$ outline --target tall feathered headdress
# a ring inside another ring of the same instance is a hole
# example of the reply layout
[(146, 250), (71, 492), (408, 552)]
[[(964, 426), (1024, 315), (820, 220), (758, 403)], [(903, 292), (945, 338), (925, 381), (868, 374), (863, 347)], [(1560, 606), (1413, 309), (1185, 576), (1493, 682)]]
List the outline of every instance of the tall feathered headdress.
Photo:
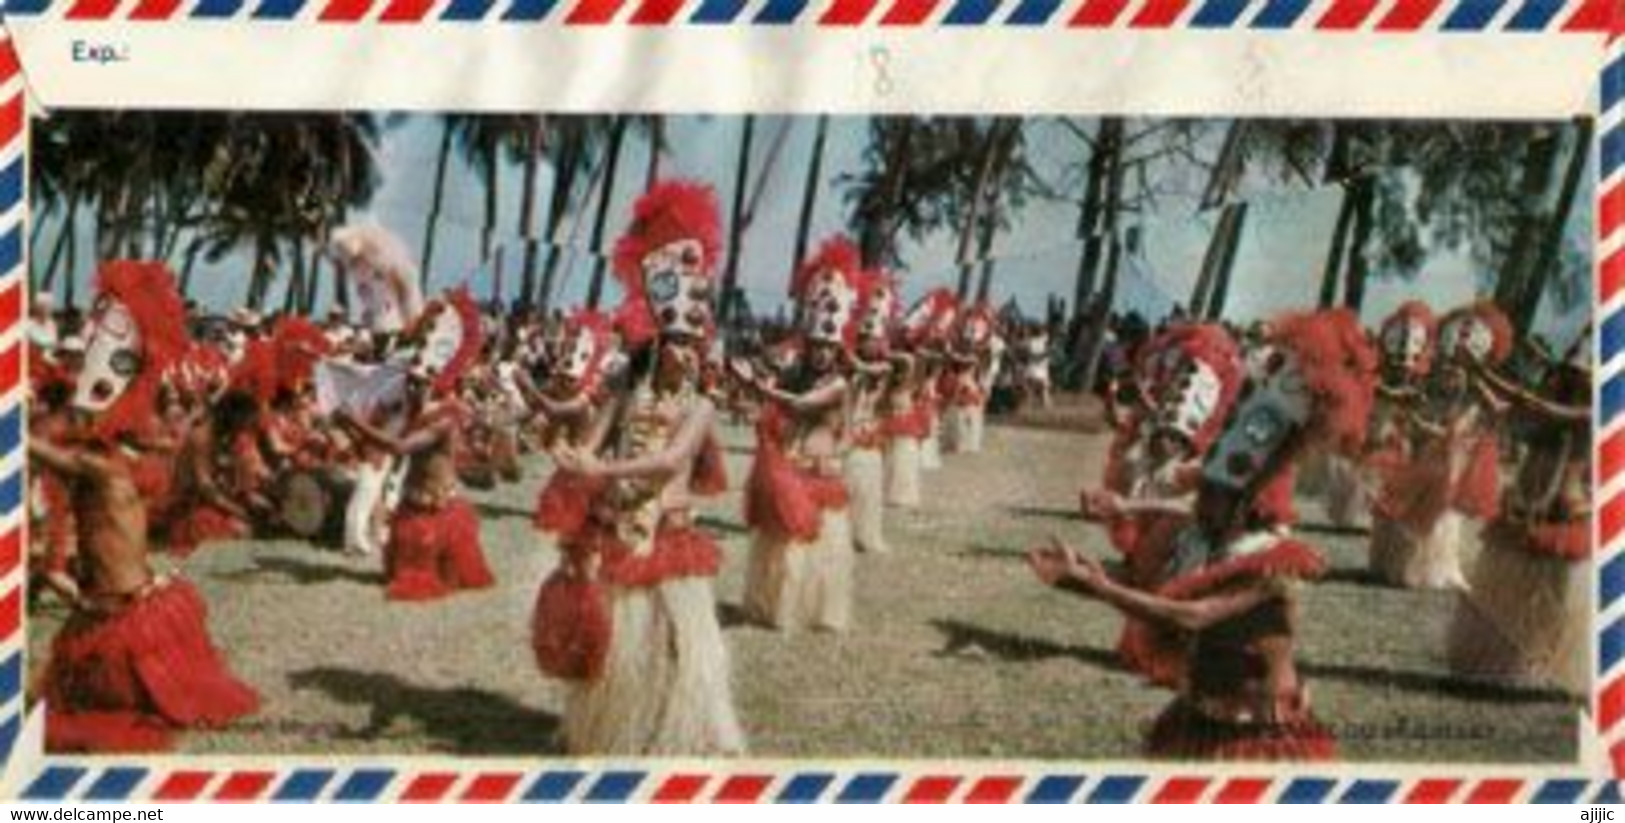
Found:
[(99, 414), (94, 425), (98, 437), (111, 438), (139, 431), (152, 423), (156, 416), (156, 398), (165, 373), (186, 351), (190, 343), (186, 322), (186, 310), (169, 269), (163, 263), (148, 261), (109, 261), (100, 267), (97, 278), (98, 293), (101, 297), (116, 301), (126, 308), (140, 334), (139, 371), (115, 402)]
[(643, 345), (663, 329), (676, 328), (687, 313), (680, 294), (651, 294), (646, 262), (653, 253), (680, 241), (692, 241), (698, 259), (674, 261), (690, 276), (711, 278), (721, 254), (720, 213), (714, 189), (692, 181), (672, 180), (656, 184), (634, 203), (632, 221), (614, 248), (613, 268), (625, 296), (615, 319), (623, 338), (632, 346)]
[(836, 343), (849, 350), (855, 345), (858, 335), (859, 308), (861, 299), (862, 277), (861, 257), (856, 246), (843, 235), (825, 241), (813, 256), (799, 266), (792, 281), (791, 292), (803, 308), (804, 332), (809, 340)]

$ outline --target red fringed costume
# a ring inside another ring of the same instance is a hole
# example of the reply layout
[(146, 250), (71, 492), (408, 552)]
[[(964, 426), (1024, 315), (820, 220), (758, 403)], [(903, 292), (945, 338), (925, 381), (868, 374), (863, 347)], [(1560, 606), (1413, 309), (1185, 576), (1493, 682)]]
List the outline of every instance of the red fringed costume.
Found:
[(481, 550), (478, 517), (471, 505), (463, 499), (453, 499), (438, 506), (404, 503), (394, 513), (385, 554), (385, 568), (389, 581), (385, 595), (392, 600), (417, 601), (438, 599), (459, 590), (489, 588), (496, 583)]
[(849, 502), (844, 480), (837, 476), (827, 476), (796, 466), (786, 452), (784, 442), (789, 424), (785, 413), (775, 405), (763, 408), (757, 424), (758, 450), (746, 488), (744, 519), (751, 528), (782, 538), (803, 542), (815, 541), (819, 537), (824, 510), (844, 510)]
[[(47, 707), (46, 746), (51, 751), (102, 752), (152, 751), (167, 748), (174, 728), (221, 725), (257, 711), (260, 697), (233, 675), (207, 635), (205, 603), (190, 583), (177, 578), (154, 578), (134, 591), (108, 591), (94, 573), (80, 583), (86, 598), (55, 636), (40, 690)], [(112, 404), (98, 416), (93, 432), (111, 445), (130, 435), (155, 417), (153, 402), (161, 376), (187, 348), (183, 306), (167, 268), (157, 263), (117, 262), (105, 264), (99, 272), (99, 295), (124, 306), (137, 329), (139, 372)], [(102, 536), (97, 512), (82, 512), (74, 505), (81, 553), (96, 556)]]
[(54, 639), (46, 672), (44, 698), (48, 705), (46, 749), (55, 752), (132, 752), (168, 749), (173, 727), (219, 727), (259, 710), (259, 696), (230, 673), (205, 630), (206, 607), (194, 587), (184, 579), (158, 580), (111, 611), (77, 610)]

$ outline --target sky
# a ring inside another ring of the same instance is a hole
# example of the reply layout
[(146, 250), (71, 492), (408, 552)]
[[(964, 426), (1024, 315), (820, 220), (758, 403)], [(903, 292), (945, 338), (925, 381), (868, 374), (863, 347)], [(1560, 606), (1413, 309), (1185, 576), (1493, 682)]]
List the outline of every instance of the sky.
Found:
[[(1287, 188), (1269, 181), (1248, 180), (1240, 195), (1252, 205), (1235, 265), (1226, 317), (1243, 322), (1314, 304), (1340, 196), (1339, 189)], [(760, 117), (756, 121), (751, 186), (760, 190), (756, 211), (742, 241), (740, 283), (756, 311), (770, 313), (783, 303), (816, 123), (812, 117)], [(1195, 210), (1200, 179), (1182, 179), (1175, 166), (1165, 165), (1159, 182), (1175, 191), (1138, 218), (1145, 253), (1126, 258), (1116, 308), (1158, 318), (1189, 295), (1217, 215)], [(1030, 317), (1040, 314), (1050, 293), (1069, 301), (1081, 246), (1075, 238), (1077, 191), (1065, 191), (1066, 200), (1030, 199), (1010, 227), (994, 240), (999, 270), (993, 288), (995, 303), (1013, 299)], [(383, 183), (363, 215), (399, 234), (416, 254), (423, 242), (441, 133), (439, 118), (413, 114), (384, 134), (377, 152)], [(478, 264), (484, 201), (479, 175), (454, 156), (448, 173), (429, 293), (466, 282), (482, 298), (491, 295), (494, 273)], [(742, 118), (717, 116), (669, 117), (661, 175), (691, 177), (714, 185), (725, 213), (731, 205)], [(1434, 249), (1422, 275), (1411, 283), (1377, 277), (1369, 285), (1362, 315), (1373, 325), (1407, 299), (1419, 296), (1440, 310), (1471, 300), (1478, 284), (1474, 262), (1450, 249)], [(811, 243), (847, 229), (844, 177), (860, 172), (868, 122), (864, 117), (832, 117), (813, 221)], [(916, 242), (905, 237), (899, 248), (905, 270), (899, 273), (907, 300), (957, 280), (954, 233), (946, 230)], [(1075, 189), (1087, 151), (1077, 137), (1051, 120), (1029, 122), (1025, 132), (1030, 160), (1039, 174)], [(588, 244), (597, 190), (564, 221), (562, 242), (567, 250), (552, 304), (569, 307), (583, 301), (593, 263)], [(521, 170), (511, 165), (501, 169), (498, 239), (504, 254), (503, 293), (510, 298), (518, 286), (523, 244), (517, 242)], [(238, 254), (213, 265), (198, 263), (193, 296), (214, 310), (225, 310), (241, 303), (247, 256)], [(611, 203), (610, 244), (626, 223), (644, 177), (650, 144), (635, 132), (627, 140)], [(1561, 345), (1573, 337), (1588, 315), (1584, 305), (1559, 317), (1547, 300), (1536, 318), (1536, 329)], [(1591, 194), (1583, 191), (1569, 228), (1574, 237), (1589, 237)], [(552, 171), (544, 164), (537, 180), (538, 230), (543, 227)], [(88, 281), (91, 262), (81, 252), (80, 283)], [(90, 249), (90, 226), (80, 226), (81, 249)], [(57, 229), (47, 225), (42, 247)], [(619, 298), (611, 282), (608, 305)]]

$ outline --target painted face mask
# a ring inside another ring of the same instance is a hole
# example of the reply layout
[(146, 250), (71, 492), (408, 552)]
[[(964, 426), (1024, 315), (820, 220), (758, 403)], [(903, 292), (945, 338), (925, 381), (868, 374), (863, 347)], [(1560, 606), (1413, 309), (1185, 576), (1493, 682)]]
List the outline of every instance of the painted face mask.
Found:
[(809, 286), (804, 300), (807, 307), (805, 332), (810, 340), (844, 345), (847, 338), (847, 331), (855, 316), (859, 297), (857, 290), (835, 271), (825, 270), (818, 274)]
[(865, 340), (885, 340), (889, 335), (891, 320), (898, 308), (898, 298), (894, 290), (888, 286), (878, 286), (872, 294), (861, 321), (859, 332), (861, 338)]
[(1179, 434), (1188, 442), (1194, 441), (1198, 433), (1218, 413), (1224, 387), (1217, 373), (1205, 363), (1193, 359), (1184, 361), (1178, 373), (1168, 385), (1165, 397), (1160, 399), (1158, 415), (1159, 428)]
[(1381, 342), (1383, 352), (1391, 364), (1405, 371), (1410, 372), (1419, 370), (1426, 352), (1428, 341), (1427, 327), (1421, 323), (1403, 319), (1391, 323), (1383, 330)]
[(1488, 325), (1473, 317), (1454, 317), (1440, 328), (1440, 350), (1446, 359), (1481, 363), (1486, 361), (1494, 348), (1494, 335)]
[(704, 250), (699, 240), (683, 239), (662, 246), (643, 257), (641, 264), (646, 295), (661, 335), (700, 338), (708, 335), (712, 320), (712, 284), (703, 271)]
[(85, 333), (86, 341), (84, 358), (73, 402), (75, 407), (93, 413), (105, 411), (118, 400), (140, 374), (142, 367), (142, 344), (140, 332), (129, 309), (119, 300), (103, 297), (95, 305)]
[(457, 311), (448, 306), (442, 306), (436, 315), (417, 354), (415, 369), (417, 376), (430, 380), (437, 378), (457, 356), (465, 337), (462, 318)]
[(1237, 492), (1253, 488), (1279, 452), (1288, 446), (1294, 436), (1310, 422), (1313, 409), (1312, 401), (1295, 357), (1276, 349), (1261, 366), (1261, 377), (1253, 382), (1251, 390), (1239, 403), (1222, 433), (1204, 461), (1202, 477), (1204, 482)]

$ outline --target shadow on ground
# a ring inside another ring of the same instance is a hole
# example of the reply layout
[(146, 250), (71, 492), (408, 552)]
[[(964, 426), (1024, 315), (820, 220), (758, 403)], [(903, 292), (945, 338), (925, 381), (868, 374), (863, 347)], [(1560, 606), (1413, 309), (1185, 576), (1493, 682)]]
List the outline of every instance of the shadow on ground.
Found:
[(561, 754), (558, 742), (559, 719), (557, 715), (525, 706), (506, 696), (477, 688), (467, 687), (448, 689), (415, 686), (390, 673), (358, 671), (339, 667), (318, 667), (290, 673), (287, 680), (294, 690), (319, 690), (338, 703), (370, 707), (371, 713), (366, 727), (343, 735), (357, 739), (374, 740), (386, 735), (397, 722), (404, 720), (414, 724), (411, 735), (428, 739), (434, 749), (459, 754), (511, 755), (518, 754)]

